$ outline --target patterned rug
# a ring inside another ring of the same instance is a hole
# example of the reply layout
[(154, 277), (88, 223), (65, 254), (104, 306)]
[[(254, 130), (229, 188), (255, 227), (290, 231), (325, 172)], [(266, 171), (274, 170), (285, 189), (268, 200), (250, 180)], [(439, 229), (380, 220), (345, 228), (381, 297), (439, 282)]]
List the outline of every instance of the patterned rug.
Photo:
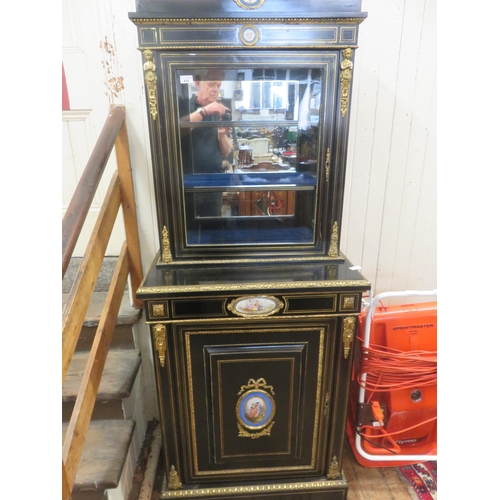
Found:
[(397, 467), (397, 471), (401, 478), (413, 491), (411, 492), (412, 496), (415, 500), (437, 500), (437, 461), (429, 461), (422, 463)]

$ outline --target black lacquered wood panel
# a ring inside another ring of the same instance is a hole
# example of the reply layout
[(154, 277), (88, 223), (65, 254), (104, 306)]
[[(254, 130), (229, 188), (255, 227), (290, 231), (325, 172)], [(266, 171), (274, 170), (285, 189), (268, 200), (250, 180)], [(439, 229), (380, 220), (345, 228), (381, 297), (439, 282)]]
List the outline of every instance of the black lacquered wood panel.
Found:
[[(329, 413), (324, 411), (323, 401), (331, 380), (325, 376), (325, 356), (332, 348), (335, 334), (330, 323), (275, 324), (240, 326), (236, 328), (180, 326), (175, 329), (176, 343), (181, 350), (183, 371), (182, 406), (190, 421), (186, 423), (185, 447), (190, 450), (190, 467), (193, 480), (214, 481), (222, 477), (303, 476), (318, 474), (324, 465), (320, 458), (325, 443), (320, 438)], [(262, 414), (252, 414), (252, 406), (256, 403)]]
[(216, 317), (224, 314), (224, 305), (225, 301), (223, 298), (211, 299), (202, 298), (204, 299), (178, 300), (173, 300), (173, 314), (174, 318), (193, 317)]

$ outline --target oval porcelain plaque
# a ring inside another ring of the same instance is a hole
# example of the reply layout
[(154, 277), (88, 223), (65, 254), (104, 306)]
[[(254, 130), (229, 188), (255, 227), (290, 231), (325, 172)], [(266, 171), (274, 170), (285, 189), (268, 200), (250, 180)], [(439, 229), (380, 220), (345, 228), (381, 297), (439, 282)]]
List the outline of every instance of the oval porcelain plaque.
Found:
[(235, 299), (228, 305), (228, 309), (237, 315), (244, 317), (265, 317), (274, 314), (282, 308), (284, 304), (277, 298), (270, 296), (250, 296), (248, 297), (243, 297)]
[(265, 391), (254, 389), (256, 390), (251, 390), (242, 395), (237, 403), (236, 411), (238, 422), (247, 429), (252, 430), (258, 430), (264, 428), (270, 424), (275, 412), (275, 403), (273, 397)]

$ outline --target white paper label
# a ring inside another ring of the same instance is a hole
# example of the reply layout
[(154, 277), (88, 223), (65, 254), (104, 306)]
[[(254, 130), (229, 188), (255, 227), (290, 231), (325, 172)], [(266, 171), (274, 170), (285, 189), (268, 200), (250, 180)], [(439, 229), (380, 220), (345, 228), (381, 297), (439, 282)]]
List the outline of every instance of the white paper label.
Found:
[(186, 84), (193, 83), (193, 76), (191, 75), (181, 75), (180, 78), (180, 83), (182, 84)]

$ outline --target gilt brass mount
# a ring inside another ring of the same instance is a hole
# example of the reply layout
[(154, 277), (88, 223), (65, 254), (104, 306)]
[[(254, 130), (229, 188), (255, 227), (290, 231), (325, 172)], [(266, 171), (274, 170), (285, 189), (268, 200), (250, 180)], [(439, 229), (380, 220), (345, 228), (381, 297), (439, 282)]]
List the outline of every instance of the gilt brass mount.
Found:
[(152, 316), (155, 317), (161, 317), (165, 316), (165, 304), (163, 303), (159, 304), (152, 304)]
[(156, 66), (153, 61), (153, 52), (149, 49), (144, 51), (144, 57), (146, 61), (143, 66), (145, 74), (144, 78), (146, 83), (149, 108), (152, 119), (155, 121), (158, 113), (157, 100), (157, 85)]
[(338, 461), (336, 456), (333, 456), (332, 460), (330, 464), (327, 476), (328, 479), (338, 479), (341, 475)]
[(346, 359), (348, 358), (351, 345), (354, 339), (354, 335), (356, 320), (354, 316), (350, 316), (343, 319), (343, 332), (344, 354), (344, 358)]
[(168, 488), (174, 490), (180, 489), (182, 486), (182, 482), (181, 484), (180, 479), (176, 470), (174, 466), (172, 464), (171, 469), (169, 475)]
[(165, 325), (161, 324), (154, 324), (153, 329), (155, 348), (158, 353), (160, 364), (163, 368), (165, 363), (166, 345), (166, 329)]
[(162, 262), (165, 263), (170, 263), (173, 259), (170, 247), (170, 242), (167, 228), (164, 225), (162, 233)]
[(336, 220), (333, 226), (332, 230), (330, 246), (328, 253), (328, 257), (335, 258), (339, 256), (338, 243), (339, 238), (338, 231), (338, 225)]
[(340, 65), (341, 69), (340, 77), (341, 87), (341, 113), (342, 117), (345, 117), (348, 109), (348, 102), (351, 82), (352, 78), (352, 74), (353, 64), (351, 60), (352, 54), (352, 48), (346, 48), (341, 52), (344, 58)]
[(330, 165), (331, 157), (330, 148), (327, 148), (325, 163), (325, 174), (326, 182), (330, 181), (329, 180), (330, 170)]
[(271, 394), (275, 395), (274, 391), (273, 386), (267, 385), (267, 381), (263, 378), (259, 378), (256, 382), (253, 378), (249, 380), (246, 385), (241, 386), (240, 390), (237, 395), (241, 395), (244, 392), (249, 389), (263, 389), (268, 390)]

